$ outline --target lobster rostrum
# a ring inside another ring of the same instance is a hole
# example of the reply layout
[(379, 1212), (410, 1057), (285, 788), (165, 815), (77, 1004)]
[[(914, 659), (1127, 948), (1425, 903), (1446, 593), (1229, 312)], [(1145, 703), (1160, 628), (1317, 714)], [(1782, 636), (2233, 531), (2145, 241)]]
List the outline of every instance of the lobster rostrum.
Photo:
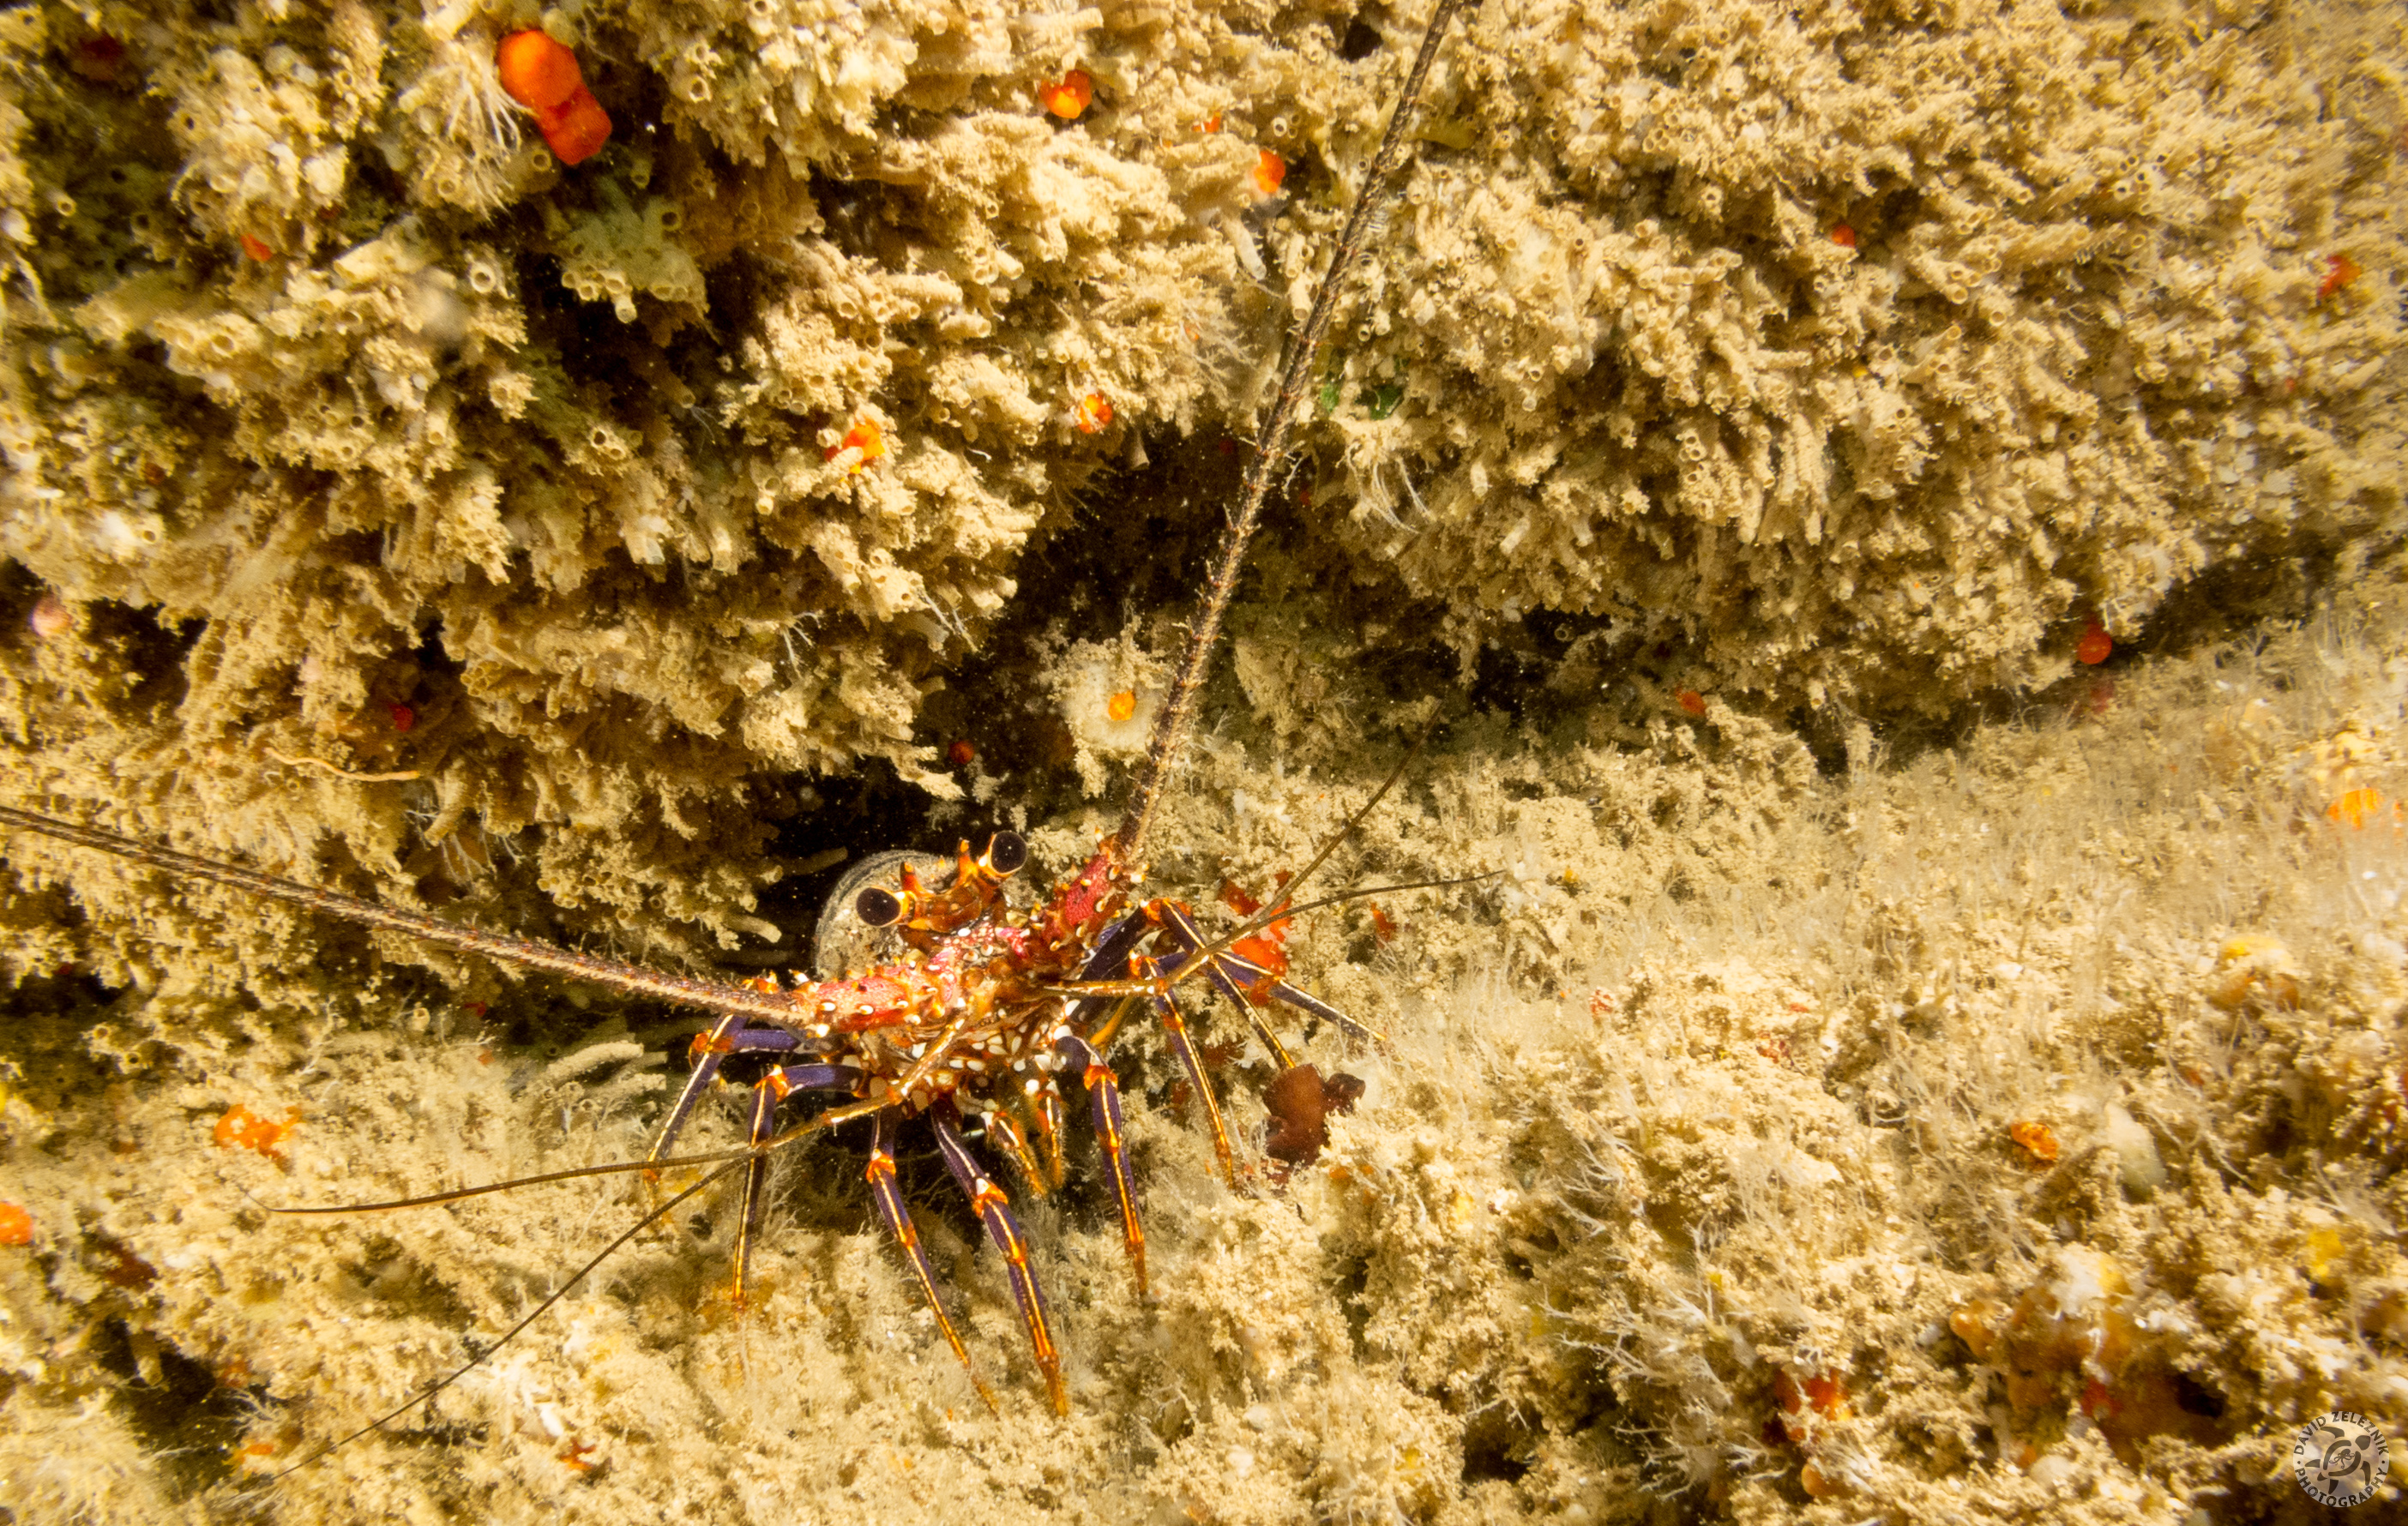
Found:
[[(1259, 915), (1215, 940), (1180, 902), (1144, 896), (1145, 844), (1157, 802), (1184, 750), (1223, 617), (1272, 479), (1283, 464), (1291, 424), (1346, 275), (1379, 223), (1422, 87), (1460, 0), (1440, 0), (1307, 317), (1295, 335), (1195, 620), (1121, 820), (1081, 867), (1032, 907), (1011, 907), (1005, 890), (1029, 854), (1017, 834), (997, 832), (978, 854), (963, 842), (949, 881), (930, 887), (911, 869), (860, 892), (851, 907), (863, 923), (899, 938), (905, 957), (830, 978), (735, 983), (681, 976), (442, 920), (4, 806), (0, 823), (471, 954), (709, 1013), (717, 1020), (693, 1041), (693, 1071), (643, 1161), (577, 1169), (389, 1203), (277, 1210), (291, 1213), (349, 1213), (440, 1204), (542, 1181), (710, 1166), (598, 1252), (476, 1359), (351, 1434), (324, 1443), (283, 1470), (299, 1468), (441, 1392), (544, 1314), (613, 1252), (696, 1194), (737, 1173), (744, 1179), (734, 1281), (739, 1302), (767, 1207), (769, 1157), (787, 1143), (854, 1119), (872, 1120), (867, 1178), (876, 1203), (947, 1340), (991, 1409), (996, 1398), (971, 1363), (896, 1179), (895, 1145), (903, 1121), (926, 1118), (945, 1163), (1000, 1256), (1054, 1411), (1068, 1412), (1061, 1361), (1025, 1232), (967, 1134), (980, 1127), (1033, 1194), (1063, 1182), (1066, 1081), (1084, 1091), (1140, 1292), (1146, 1290), (1143, 1226), (1125, 1138), (1118, 1078), (1105, 1055), (1126, 1015), (1142, 1006), (1155, 1017), (1204, 1110), (1224, 1177), (1238, 1177), (1229, 1131), (1181, 1006), (1180, 988), (1199, 977), (1237, 1005), (1282, 1074), (1298, 1068), (1265, 1013), (1282, 1005), (1375, 1042), (1381, 1036), (1287, 980), (1275, 936), (1251, 936), (1326, 901), (1297, 906), (1295, 895), (1346, 834), (1333, 838)], [(744, 1146), (681, 1157), (674, 1149), (700, 1098), (738, 1055), (762, 1062)], [(846, 1098), (781, 1131), (780, 1105), (798, 1092)], [(1370, 809), (1402, 772), (1402, 763), (1355, 817)]]

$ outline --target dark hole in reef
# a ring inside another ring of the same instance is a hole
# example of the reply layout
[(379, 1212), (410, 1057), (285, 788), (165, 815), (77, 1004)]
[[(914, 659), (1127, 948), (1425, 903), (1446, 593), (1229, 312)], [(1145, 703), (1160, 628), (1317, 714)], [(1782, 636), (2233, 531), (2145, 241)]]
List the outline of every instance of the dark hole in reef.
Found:
[(1519, 1481), (1531, 1468), (1529, 1458), (1537, 1437), (1502, 1405), (1474, 1416), (1464, 1430), (1461, 1478), (1467, 1484), (1486, 1480)]
[(2219, 1420), (2225, 1416), (2228, 1406), (2224, 1396), (2184, 1373), (2176, 1372), (2172, 1376), (2177, 1405), (2187, 1413)]
[(1493, 640), (1484, 647), (1477, 660), (1469, 699), (1471, 708), (1517, 716), (1543, 714), (1548, 708), (1545, 686), (1568, 644), (1555, 642), (1553, 633), (1561, 617), (1543, 611), (1514, 625), (1500, 628)]
[(894, 193), (882, 183), (866, 180), (851, 181), (836, 179), (815, 170), (810, 178), (810, 191), (825, 224), (825, 237), (847, 256), (875, 259), (882, 225), (895, 221)]
[(1339, 1264), (1340, 1268), (1331, 1283), (1331, 1291), (1346, 1320), (1352, 1348), (1357, 1359), (1368, 1359), (1370, 1354), (1366, 1335), (1370, 1313), (1368, 1287), (1370, 1263), (1369, 1255), (1357, 1253), (1343, 1258)]
[[(722, 334), (754, 333), (765, 293), (780, 289), (778, 283), (766, 279), (758, 260), (740, 249), (705, 272), (706, 299), (712, 327)], [(705, 350), (713, 357), (723, 352), (715, 341), (695, 347), (695, 364), (684, 367), (686, 383), (700, 396), (708, 397), (716, 379), (715, 370), (697, 373)]]
[(1351, 20), (1338, 43), (1340, 56), (1349, 62), (1359, 62), (1384, 47), (1385, 39), (1382, 31), (1368, 19), (1368, 12), (1356, 16)]
[(143, 1376), (133, 1333), (123, 1319), (110, 1319), (94, 1333), (90, 1349), (94, 1363), (117, 1380), (115, 1397), (126, 1419), (159, 1464), (170, 1497), (179, 1502), (232, 1476), (231, 1451), (242, 1433), (244, 1418), (265, 1399), (265, 1386), (240, 1388), (222, 1385), (212, 1371), (162, 1340), (155, 1344), (160, 1382), (154, 1385)]

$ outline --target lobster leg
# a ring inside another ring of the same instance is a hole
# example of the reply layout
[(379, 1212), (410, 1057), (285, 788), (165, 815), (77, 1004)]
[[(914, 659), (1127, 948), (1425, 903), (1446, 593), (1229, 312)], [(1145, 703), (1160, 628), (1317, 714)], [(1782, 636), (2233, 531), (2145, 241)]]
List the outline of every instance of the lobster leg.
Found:
[[(1259, 1005), (1248, 991), (1224, 968), (1223, 960), (1235, 956), (1207, 955), (1204, 967), (1211, 981), (1245, 1014), (1251, 1027), (1282, 1072), (1292, 1068), (1295, 1062), (1265, 1019)], [(1179, 949), (1182, 961), (1205, 947), (1205, 940), (1183, 907), (1168, 902), (1158, 903), (1169, 942)]]
[(1047, 1076), (1039, 1077), (1039, 1088), (1033, 1100), (1035, 1122), (1045, 1148), (1045, 1161), (1052, 1186), (1058, 1191), (1065, 1178), (1064, 1139), (1065, 1131), (1060, 1092), (1053, 1077)]
[(1141, 1299), (1148, 1291), (1144, 1238), (1137, 1196), (1125, 1146), (1123, 1114), (1116, 1076), (1094, 1047), (1075, 1036), (1058, 1041), (1057, 1050), (1068, 1063), (1079, 1067), (1090, 1096), (1096, 1134), (1113, 1180), (1125, 1230), (1125, 1243)]
[(1050, 1313), (1029, 1261), (1026, 1236), (1010, 1209), (1006, 1194), (989, 1177), (967, 1148), (948, 1105), (930, 1114), (946, 1164), (973, 1205), (992, 1242), (1007, 1262), (1007, 1274), (1056, 1415), (1068, 1414), (1059, 1353), (1050, 1331)]
[(959, 1333), (944, 1308), (934, 1272), (896, 1184), (892, 1137), (895, 1115), (890, 1108), (874, 1114), (873, 1140), (867, 1176), (882, 1218), (905, 1252), (936, 1320), (983, 1402), (999, 1418), (1000, 1410), (996, 1397), (972, 1364)]
[(998, 1143), (1033, 1196), (1043, 1196), (1048, 1185), (1037, 1156), (1031, 1148), (1026, 1134), (1013, 1115), (1008, 1102), (1000, 1103), (983, 1116), (987, 1136)]
[[(1184, 1020), (1168, 986), (1160, 986), (1151, 993), (1151, 1001), (1168, 1038), (1169, 1044), (1187, 1073), (1191, 1087), (1205, 1105), (1216, 1154), (1225, 1178), (1234, 1185), (1237, 1180), (1230, 1137), (1213, 1088), (1186, 1028)], [(1159, 982), (1159, 964), (1151, 960), (1138, 960), (1142, 977)]]
[(647, 1160), (657, 1161), (667, 1155), (700, 1096), (717, 1076), (726, 1056), (736, 1053), (788, 1053), (802, 1046), (799, 1036), (781, 1028), (745, 1028), (741, 1018), (732, 1015), (723, 1018), (711, 1030), (696, 1035), (690, 1048), (695, 1062), (687, 1083), (660, 1130)]
[[(1205, 971), (1215, 987), (1247, 1012), (1255, 1031), (1283, 1070), (1292, 1068), (1293, 1062), (1261, 1017), (1250, 991), (1262, 991), (1274, 1000), (1337, 1025), (1353, 1038), (1372, 1043), (1385, 1043), (1384, 1036), (1306, 991), (1277, 978), (1273, 971), (1233, 952), (1219, 951), (1205, 956)], [(1180, 948), (1182, 960), (1210, 945), (1184, 908), (1166, 902), (1160, 904), (1169, 941)]]
[[(822, 1064), (776, 1067), (756, 1084), (749, 1141), (757, 1148), (775, 1134), (775, 1116), (778, 1105), (796, 1091), (848, 1089), (858, 1080), (860, 1072), (849, 1066)], [(767, 1211), (767, 1178), (769, 1162), (767, 1154), (757, 1154), (746, 1163), (742, 1198), (742, 1207), (735, 1256), (736, 1267), (733, 1300), (739, 1308), (743, 1305), (751, 1255)]]

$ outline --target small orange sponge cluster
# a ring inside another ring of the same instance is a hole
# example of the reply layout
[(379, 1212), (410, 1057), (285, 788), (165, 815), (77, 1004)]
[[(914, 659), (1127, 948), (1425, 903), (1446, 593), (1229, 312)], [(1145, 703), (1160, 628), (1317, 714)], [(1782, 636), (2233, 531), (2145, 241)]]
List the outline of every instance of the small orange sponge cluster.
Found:
[(544, 32), (531, 29), (509, 35), (497, 45), (496, 64), (503, 86), (510, 96), (535, 112), (547, 145), (564, 164), (576, 165), (601, 150), (612, 131), (609, 116), (585, 86), (575, 52)]

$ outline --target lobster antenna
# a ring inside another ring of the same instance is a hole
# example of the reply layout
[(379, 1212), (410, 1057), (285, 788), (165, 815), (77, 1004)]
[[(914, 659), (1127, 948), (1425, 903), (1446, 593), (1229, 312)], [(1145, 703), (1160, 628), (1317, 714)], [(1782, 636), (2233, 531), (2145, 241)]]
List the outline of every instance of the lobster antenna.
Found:
[[(680, 1205), (745, 1164), (755, 1152), (748, 1148), (647, 1214), (598, 1251), (524, 1317), (463, 1364), (426, 1388), (413, 1392), (408, 1400), (351, 1431), (320, 1446), (259, 1481), (257, 1487), (272, 1489), (277, 1483), (423, 1404), (427, 1404), (479, 1367), (565, 1298), (587, 1276), (625, 1245)], [(271, 1210), (279, 1212), (345, 1211), (336, 1210)], [(398, 1204), (375, 1206), (402, 1206)]]
[(1310, 388), (1312, 364), (1350, 270), (1382, 220), (1380, 213), (1393, 191), (1392, 177), (1405, 151), (1406, 129), (1449, 24), (1467, 0), (1440, 0), (1307, 318), (1292, 337), (1286, 365), (1242, 480), (1238, 510), (1228, 523), (1184, 652), (1158, 716), (1125, 815), (1114, 834), (1118, 857), (1125, 865), (1142, 863), (1144, 839), (1174, 760), (1182, 755), (1193, 724), (1199, 692), (1216, 647), (1218, 633), (1272, 478), (1285, 462), (1287, 440), (1297, 406)]
[(546, 942), (496, 934), (148, 844), (96, 828), (0, 806), (0, 825), (37, 833), (198, 880), (276, 899), (376, 929), (392, 932), (497, 962), (596, 984), (627, 995), (650, 998), (723, 1016), (749, 1017), (774, 1023), (793, 1020), (796, 1010), (791, 999), (728, 983), (685, 977), (567, 949)]
[(663, 1165), (717, 1164), (717, 1168), (649, 1212), (595, 1253), (517, 1322), (459, 1367), (401, 1404), (341, 1436), (322, 1444), (262, 1480), (260, 1486), (271, 1489), (280, 1481), (440, 1394), (489, 1360), (568, 1295), (586, 1277), (620, 1249), (680, 1205), (746, 1164), (822, 1130), (893, 1105), (882, 1097), (829, 1109), (767, 1140), (745, 1147), (673, 1160), (621, 1162), (553, 1172), (421, 1197), (380, 1203), (313, 1207), (268, 1207), (267, 1212), (287, 1216), (366, 1213), (442, 1204), (537, 1184), (651, 1170)]

